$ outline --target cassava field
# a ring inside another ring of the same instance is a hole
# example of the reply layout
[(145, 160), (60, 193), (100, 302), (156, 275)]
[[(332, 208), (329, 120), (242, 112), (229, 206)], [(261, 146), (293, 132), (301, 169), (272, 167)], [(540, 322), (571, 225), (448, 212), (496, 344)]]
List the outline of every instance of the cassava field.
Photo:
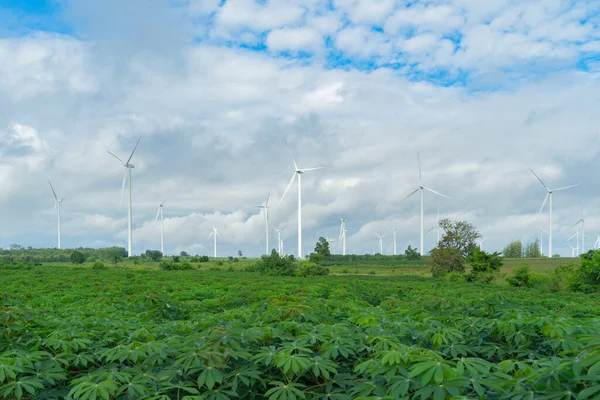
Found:
[(42, 265), (1, 269), (0, 290), (3, 314), (0, 323), (0, 397), (10, 399), (400, 399), (458, 399), (463, 398), (502, 399), (589, 399), (600, 397), (600, 301), (593, 295), (546, 291), (505, 286), (456, 283), (409, 275), (355, 275), (350, 272), (322, 277), (265, 277), (256, 273), (199, 270), (167, 271), (138, 268), (110, 268), (106, 270)]

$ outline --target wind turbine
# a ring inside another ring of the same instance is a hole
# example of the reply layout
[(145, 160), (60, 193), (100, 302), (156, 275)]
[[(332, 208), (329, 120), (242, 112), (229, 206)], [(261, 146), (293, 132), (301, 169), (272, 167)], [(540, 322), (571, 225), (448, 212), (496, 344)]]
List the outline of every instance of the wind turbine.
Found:
[(486, 238), (479, 239), (477, 240), (479, 244), (479, 249), (481, 252), (483, 243), (488, 237), (484, 237)]
[(600, 249), (600, 235), (597, 234), (597, 239), (595, 243), (594, 242), (594, 246), (597, 248), (595, 249)]
[(212, 230), (209, 235), (207, 239), (210, 239), (211, 235), (213, 237), (214, 241), (214, 248), (213, 257), (216, 258), (217, 256), (217, 236), (219, 235), (218, 232), (217, 228), (214, 227), (214, 223), (213, 226)]
[(302, 184), (301, 186), (302, 179), (302, 175), (307, 171), (317, 170), (323, 167), (307, 168), (302, 169), (298, 167), (294, 159), (293, 161), (295, 170), (293, 175), (278, 205), (280, 204), (293, 183), (296, 177), (298, 178), (298, 258), (301, 259), (302, 257), (302, 216), (301, 212), (302, 208), (302, 198), (301, 194)]
[(450, 199), (450, 197), (445, 195), (426, 187), (422, 183), (422, 174), (419, 154), (417, 153), (418, 158), (419, 174), (419, 182), (420, 184), (418, 188), (405, 197), (402, 201), (406, 200), (408, 198), (419, 191), (420, 191), (421, 200), (420, 223), (420, 253), (422, 256), (425, 255), (424, 248), (424, 191), (426, 190), (443, 197)]
[(570, 249), (571, 247), (572, 253), (572, 258), (575, 258), (575, 254), (576, 248), (572, 247), (574, 246), (569, 245)]
[(556, 189), (550, 189), (532, 169), (530, 170), (545, 188), (547, 192), (547, 194), (541, 207), (539, 212), (541, 212), (548, 201), (549, 205), (549, 228), (548, 232), (549, 240), (549, 257), (552, 257), (552, 196), (553, 192), (570, 188), (580, 185), (580, 183)]
[(268, 208), (269, 210), (268, 204), (270, 197), (270, 190), (268, 194), (268, 195), (264, 204), (265, 205), (256, 206), (263, 209), (264, 210), (265, 222), (265, 229), (266, 239), (265, 246), (266, 244), (265, 250), (265, 254), (269, 256), (269, 231), (268, 212)]
[(275, 230), (277, 232), (278, 238), (278, 254), (281, 256), (283, 253), (283, 242), (281, 238), (281, 233), (287, 226), (287, 225), (279, 229), (273, 226), (270, 227)]
[(578, 257), (579, 253), (579, 237), (580, 233), (578, 229), (575, 234), (568, 238), (568, 240), (571, 240), (574, 236), (576, 239), (576, 250), (577, 248), (576, 254)]
[[(542, 228), (540, 228), (540, 252), (542, 256), (544, 255), (543, 250), (543, 233), (547, 233), (549, 232)], [(548, 256), (551, 257), (551, 255)]]
[(129, 183), (128, 190), (128, 257), (132, 257), (132, 196), (131, 169), (135, 168), (130, 162), (137, 147), (141, 139), (141, 135), (137, 141), (135, 146), (129, 158), (125, 163), (117, 156), (113, 153), (109, 151), (106, 151), (122, 163), (125, 168), (125, 172), (122, 183), (121, 201), (122, 203), (123, 191), (125, 190), (125, 186), (127, 182)]
[(379, 252), (382, 256), (383, 254), (383, 237), (387, 236), (385, 234), (381, 236), (377, 234), (375, 234), (379, 239)]
[(426, 233), (427, 233), (435, 229), (436, 229), (437, 236), (437, 240), (436, 245), (438, 245), (440, 241), (440, 233), (441, 229), (439, 215), (439, 209), (438, 207), (437, 221), (435, 226), (429, 229)]
[(397, 231), (395, 227), (393, 230), (393, 252), (394, 256), (397, 255), (397, 250), (396, 233)]
[(332, 238), (331, 240), (326, 234), (326, 241), (328, 242), (330, 250), (330, 252), (332, 248), (331, 243), (335, 242), (335, 239)]
[(585, 221), (582, 214), (582, 217), (571, 227), (573, 228), (579, 224), (581, 223), (581, 229), (582, 227), (581, 236), (581, 254), (585, 253), (585, 244), (584, 246), (585, 238), (585, 227), (584, 223)]
[(340, 243), (342, 251), (342, 255), (346, 255), (346, 221), (347, 217), (343, 218), (338, 216), (339, 219), (340, 217), (341, 222), (339, 238), (340, 238)]
[(159, 205), (156, 216), (155, 221), (158, 220), (158, 219), (160, 215), (160, 250), (164, 257), (165, 254), (164, 251), (164, 220), (163, 209), (164, 205), (166, 202), (166, 200)]
[(53, 194), (55, 199), (55, 203), (54, 210), (57, 211), (57, 224), (58, 222), (57, 229), (58, 237), (57, 248), (61, 250), (61, 231), (60, 210), (60, 205), (63, 200), (65, 200), (65, 198), (58, 198), (58, 197), (50, 181), (48, 180), (49, 183)]

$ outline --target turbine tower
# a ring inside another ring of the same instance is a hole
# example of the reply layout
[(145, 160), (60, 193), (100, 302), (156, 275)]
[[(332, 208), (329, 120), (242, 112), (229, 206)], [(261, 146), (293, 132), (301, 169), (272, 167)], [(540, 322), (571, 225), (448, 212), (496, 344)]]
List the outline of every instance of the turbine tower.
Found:
[(426, 190), (443, 197), (450, 199), (450, 197), (433, 190), (427, 187), (423, 186), (422, 181), (422, 174), (419, 154), (417, 153), (418, 158), (419, 174), (419, 182), (420, 184), (418, 188), (405, 197), (402, 201), (406, 200), (408, 198), (414, 194), (420, 191), (421, 202), (420, 219), (420, 253), (422, 256), (425, 255), (424, 248), (424, 191)]
[(397, 250), (396, 233), (397, 231), (395, 227), (393, 230), (393, 252), (394, 256), (397, 255)]
[(383, 255), (383, 237), (387, 236), (385, 234), (381, 236), (377, 234), (375, 234), (379, 239), (379, 254)]
[(346, 255), (346, 222), (347, 218), (348, 217), (344, 218), (338, 216), (341, 222), (339, 237), (342, 255)]
[(289, 183), (286, 188), (282, 197), (278, 205), (280, 204), (296, 178), (298, 178), (298, 251), (298, 258), (301, 259), (302, 257), (302, 199), (301, 193), (302, 185), (302, 175), (307, 171), (317, 170), (323, 167), (307, 168), (302, 169), (298, 167), (294, 159), (293, 161), (295, 170), (293, 175)]
[(164, 251), (164, 220), (163, 209), (164, 205), (166, 202), (166, 200), (159, 205), (155, 221), (158, 220), (158, 219), (160, 215), (160, 250), (164, 257), (165, 254)]
[(570, 188), (580, 185), (580, 183), (556, 189), (550, 189), (532, 169), (530, 170), (545, 188), (547, 192), (546, 196), (542, 205), (539, 212), (541, 212), (548, 201), (549, 207), (549, 227), (548, 231), (549, 241), (549, 257), (552, 257), (552, 196), (553, 192)]
[(581, 223), (581, 230), (582, 228), (581, 235), (581, 254), (585, 253), (585, 243), (584, 245), (585, 239), (585, 225), (584, 223), (585, 221), (582, 214), (582, 217), (571, 227), (573, 228), (579, 224)]
[(217, 237), (219, 234), (217, 228), (216, 229), (213, 223), (213, 227), (208, 237), (209, 240), (212, 235), (214, 244), (213, 257), (216, 258), (217, 256)]
[(57, 248), (61, 250), (61, 227), (60, 212), (60, 208), (61, 202), (66, 199), (64, 198), (58, 198), (58, 197), (50, 181), (48, 179), (55, 201), (55, 203), (54, 210), (57, 211), (57, 232), (58, 236), (57, 243)]
[(439, 244), (440, 240), (440, 233), (441, 229), (439, 215), (439, 209), (438, 207), (437, 221), (435, 226), (429, 229), (426, 233), (428, 233), (433, 230), (436, 229), (437, 237), (436, 247)]
[[(544, 255), (543, 250), (543, 233), (549, 234), (547, 233), (549, 232), (542, 228), (540, 228), (540, 252), (542, 256)], [(548, 256), (551, 257), (551, 255)]]
[(137, 141), (135, 146), (129, 158), (125, 163), (117, 156), (113, 153), (109, 151), (106, 151), (122, 163), (125, 168), (125, 171), (122, 183), (121, 200), (122, 204), (123, 191), (124, 193), (126, 183), (128, 182), (128, 248), (128, 257), (132, 257), (132, 194), (131, 169), (135, 168), (130, 162), (140, 141), (141, 135)]
[(266, 239), (265, 246), (266, 244), (265, 250), (265, 254), (269, 256), (269, 231), (268, 212), (268, 208), (269, 210), (268, 204), (270, 197), (270, 190), (264, 204), (256, 207), (261, 208), (264, 210), (265, 222), (265, 229)]

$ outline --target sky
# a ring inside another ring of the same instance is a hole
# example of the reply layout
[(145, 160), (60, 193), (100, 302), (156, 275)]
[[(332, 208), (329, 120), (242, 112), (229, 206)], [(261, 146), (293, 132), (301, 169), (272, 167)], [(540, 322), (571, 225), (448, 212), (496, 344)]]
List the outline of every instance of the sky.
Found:
[[(324, 167), (303, 175), (303, 251), (311, 250), (320, 236), (338, 237), (340, 226), (338, 216), (347, 217), (347, 252), (372, 254), (378, 250), (378, 235), (384, 235), (384, 254), (392, 253), (392, 229), (397, 229), (398, 250), (419, 246), (419, 196), (402, 199), (419, 186), (418, 153), (421, 161), (422, 184), (452, 199), (425, 192), (425, 227), (435, 227), (437, 216), (473, 223), (485, 238), (483, 250), (500, 251), (511, 240), (533, 241), (548, 224), (548, 211), (538, 212), (546, 194), (530, 167), (552, 188), (581, 183), (578, 187), (554, 193), (553, 252), (570, 257), (574, 224), (584, 215), (587, 248), (594, 244), (600, 229), (599, 200), (600, 98), (600, 2), (583, 0), (302, 0), (0, 0), (0, 247), (14, 243), (36, 247), (56, 247), (56, 217), (49, 179), (64, 202), (61, 207), (63, 248), (127, 245), (127, 207), (120, 203), (123, 166), (106, 151), (128, 158), (138, 137), (142, 138), (133, 159), (133, 253), (160, 248), (159, 226), (155, 219), (158, 206), (164, 199), (165, 253), (212, 254), (212, 241), (206, 239), (214, 224), (219, 231), (217, 254), (257, 256), (265, 252), (264, 218), (259, 207), (271, 192), (269, 223), (283, 229), (284, 251), (297, 253), (297, 186), (279, 201), (294, 171), (294, 158), (300, 168)], [(435, 230), (425, 236), (425, 251), (435, 246)], [(275, 230), (270, 230), (271, 248), (275, 248)], [(339, 240), (331, 245), (339, 253)]]

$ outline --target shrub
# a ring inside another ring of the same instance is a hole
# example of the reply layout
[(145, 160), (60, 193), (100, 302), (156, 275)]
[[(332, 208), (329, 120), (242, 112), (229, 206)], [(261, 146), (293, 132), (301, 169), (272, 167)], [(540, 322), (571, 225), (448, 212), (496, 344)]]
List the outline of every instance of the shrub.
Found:
[(146, 250), (146, 252), (145, 253), (148, 258), (153, 261), (156, 262), (160, 261), (162, 259), (163, 255), (160, 251), (156, 250)]
[(189, 263), (185, 262), (180, 264), (179, 263), (165, 262), (161, 262), (159, 266), (161, 269), (170, 271), (171, 270), (192, 270), (193, 266)]
[(202, 263), (209, 262), (209, 257), (207, 256), (201, 256), (198, 258), (198, 262)]
[(172, 260), (174, 263), (179, 263), (180, 261), (180, 256), (174, 256), (173, 255)]
[(191, 257), (190, 262), (195, 263), (201, 262), (199, 260), (199, 257)]
[(465, 258), (464, 258), (461, 250), (457, 248), (446, 247), (442, 248), (436, 248), (431, 251), (431, 263), (432, 265), (431, 270), (433, 277), (439, 277), (451, 272), (455, 272), (464, 273), (465, 269)]
[(101, 262), (98, 261), (94, 263), (92, 267), (93, 270), (104, 270), (108, 268)]
[(600, 251), (591, 250), (580, 256), (580, 265), (578, 268), (574, 268), (568, 279), (568, 285), (570, 289), (589, 293), (600, 289)]
[(306, 277), (309, 276), (318, 276), (329, 275), (330, 271), (329, 268), (325, 267), (312, 263), (304, 263), (299, 269), (297, 273), (298, 276)]
[(512, 286), (519, 287), (531, 287), (531, 275), (529, 272), (529, 265), (525, 265), (520, 267), (515, 270), (515, 275), (512, 277), (508, 277), (504, 279)]
[(224, 264), (223, 261), (218, 261), (217, 260), (216, 265), (221, 266)]
[(84, 254), (78, 251), (73, 251), (70, 256), (70, 261), (74, 264), (82, 264), (85, 262), (85, 258)]
[(447, 273), (443, 278), (448, 281), (451, 282), (466, 282), (467, 280), (466, 276), (463, 274), (459, 272), (453, 271), (454, 272)]
[[(471, 253), (467, 258), (467, 261), (471, 268), (471, 272), (467, 278), (469, 282), (489, 283), (494, 280), (494, 273), (498, 272), (503, 264), (502, 256), (496, 252), (491, 254), (481, 250), (478, 248), (474, 248)], [(480, 277), (477, 275), (483, 275)]]
[(255, 269), (262, 274), (266, 275), (281, 276), (294, 276), (298, 267), (295, 264), (290, 258), (286, 257), (280, 257), (278, 253), (274, 249), (270, 256), (264, 255), (262, 256), (260, 261), (255, 264)]
[(490, 272), (481, 272), (474, 275), (469, 275), (466, 279), (470, 282), (485, 284), (490, 284), (495, 280), (496, 276), (494, 273)]

